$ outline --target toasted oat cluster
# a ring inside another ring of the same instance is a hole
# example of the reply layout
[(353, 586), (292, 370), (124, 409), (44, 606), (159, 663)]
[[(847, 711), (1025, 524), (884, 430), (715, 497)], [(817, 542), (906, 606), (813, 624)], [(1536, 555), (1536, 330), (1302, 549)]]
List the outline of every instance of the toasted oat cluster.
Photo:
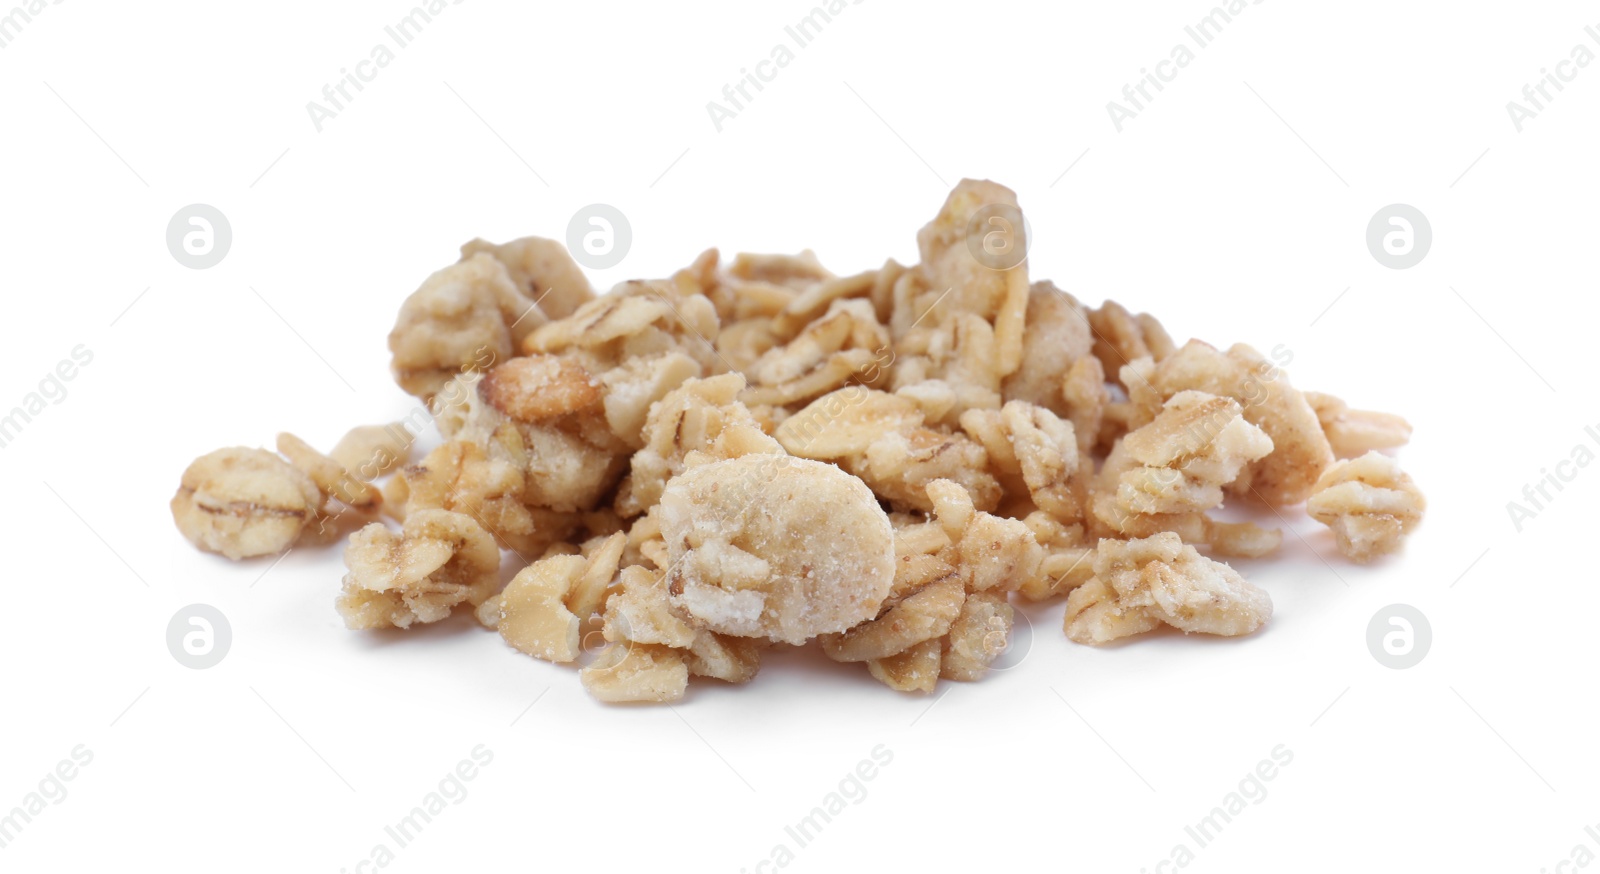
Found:
[(1308, 515), (1332, 529), (1339, 551), (1354, 562), (1367, 563), (1377, 556), (1395, 551), (1403, 538), (1419, 523), (1426, 506), (1425, 498), (1409, 476), (1402, 471), (1394, 460), (1373, 450), (1357, 458), (1335, 462), (1320, 476), (1306, 505)]
[[(975, 681), (1003, 667), (1020, 613), (1064, 599), (1066, 638), (1095, 646), (1163, 628), (1222, 636), (1250, 635), (1271, 618), (1272, 598), (1220, 559), (1269, 557), (1282, 549), (1284, 510), (1297, 506), (1331, 529), (1331, 547), (1357, 563), (1393, 552), (1422, 519), (1423, 495), (1387, 454), (1408, 442), (1411, 427), (1397, 415), (1353, 410), (1335, 396), (1297, 390), (1272, 360), (1248, 346), (1176, 341), (1156, 318), (1107, 301), (1096, 307), (1028, 274), (1026, 230), (1014, 192), (991, 182), (963, 180), (916, 238), (919, 260), (836, 276), (814, 254), (721, 256), (711, 249), (665, 279), (630, 280), (599, 296), (560, 242), (532, 237), (498, 245), (475, 239), (404, 301), (388, 341), (396, 383), (427, 406), (437, 436), (413, 423), (355, 428), (325, 454), (292, 434), (279, 435), (275, 451), (232, 447), (200, 457), (185, 471), (171, 508), (179, 530), (199, 548), (240, 560), (348, 538), (337, 610), (351, 629), (402, 629), (468, 612), (515, 650), (550, 663), (577, 664), (582, 686), (601, 702), (672, 702), (685, 696), (691, 677), (746, 684), (772, 648), (811, 646), (901, 692), (931, 692), (942, 680)], [(1269, 525), (1219, 513), (1227, 502)]]
[(1146, 538), (1124, 541), (1105, 538), (1099, 542), (1094, 559), (1093, 576), (1068, 596), (1065, 623), (1066, 636), (1077, 643), (1100, 645), (1166, 624), (1183, 630), (1229, 636), (1245, 635), (1259, 628), (1271, 615), (1273, 605), (1267, 593), (1247, 581), (1228, 565), (1204, 557), (1170, 531)]

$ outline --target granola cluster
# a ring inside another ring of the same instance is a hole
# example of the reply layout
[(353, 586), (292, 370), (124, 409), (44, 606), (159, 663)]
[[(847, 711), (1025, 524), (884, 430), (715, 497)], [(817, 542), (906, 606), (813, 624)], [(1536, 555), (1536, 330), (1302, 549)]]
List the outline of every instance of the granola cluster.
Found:
[(1066, 638), (1096, 646), (1166, 626), (1187, 633), (1246, 636), (1270, 620), (1272, 598), (1220, 559), (1267, 557), (1281, 549), (1282, 531), (1218, 514), (1227, 502), (1275, 522), (1296, 504), (1331, 530), (1331, 545), (1357, 563), (1395, 551), (1424, 513), (1423, 495), (1387, 454), (1408, 441), (1411, 427), (1399, 416), (1353, 410), (1335, 396), (1297, 390), (1271, 360), (1249, 347), (1176, 342), (1156, 318), (1108, 301), (1095, 308), (1027, 272), (1027, 230), (1014, 193), (992, 182), (963, 180), (917, 237), (919, 261), (835, 276), (811, 253), (722, 257), (713, 249), (664, 279), (630, 280), (599, 296), (559, 242), (537, 238), (462, 246), (460, 261), (430, 276), (402, 305), (389, 341), (396, 383), (429, 406), (438, 435), (420, 452), (412, 428), (357, 427), (326, 454), (285, 433), (272, 451), (232, 447), (200, 457), (185, 471), (171, 508), (179, 530), (198, 547), (239, 560), (348, 537), (338, 611), (350, 629), (406, 628), (469, 612), (513, 649), (551, 663), (580, 664), (580, 683), (602, 702), (674, 702), (694, 677), (748, 683), (771, 646), (812, 646), (900, 691), (931, 692), (940, 680), (975, 681), (990, 673), (1010, 645), (1018, 610), (1064, 597)]

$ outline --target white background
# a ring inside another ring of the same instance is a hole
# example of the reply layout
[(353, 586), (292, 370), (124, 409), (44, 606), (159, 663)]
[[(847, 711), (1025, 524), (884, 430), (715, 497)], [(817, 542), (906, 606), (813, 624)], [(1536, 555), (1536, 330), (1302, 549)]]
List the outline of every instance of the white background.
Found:
[[(79, 343), (95, 358), (0, 456), (6, 546), (0, 813), (18, 803), (79, 743), (94, 759), (0, 855), (5, 871), (90, 870), (155, 859), (163, 870), (349, 871), (478, 743), (495, 757), (389, 870), (535, 870), (589, 863), (611, 870), (756, 871), (781, 842), (797, 852), (788, 870), (1154, 870), (1182, 842), (1196, 853), (1187, 870), (1555, 871), (1600, 819), (1593, 735), (1595, 465), (1516, 531), (1505, 506), (1600, 427), (1593, 376), (1599, 63), (1588, 68), (1518, 134), (1504, 106), (1600, 24), (1588, 3), (1262, 3), (1248, 8), (1119, 134), (1104, 108), (1211, 8), (1204, 2), (1057, 4), (864, 2), (847, 8), (719, 134), (704, 106), (778, 44), (809, 3), (464, 3), (448, 8), (319, 134), (305, 105), (372, 49), (408, 4), (64, 2), (44, 9), (1, 53), (0, 219), (6, 304), (0, 410), (18, 403)], [(394, 420), (412, 405), (388, 378), (385, 336), (401, 299), (470, 237), (561, 236), (579, 206), (609, 202), (631, 218), (633, 250), (594, 284), (668, 274), (702, 250), (815, 251), (840, 274), (916, 257), (914, 235), (961, 176), (989, 177), (1016, 189), (1033, 228), (1031, 270), (1092, 303), (1110, 297), (1160, 316), (1176, 336), (1291, 350), (1293, 382), (1408, 416), (1417, 432), (1401, 459), (1430, 497), (1430, 514), (1403, 554), (1361, 569), (1339, 560), (1325, 531), (1294, 513), (1280, 560), (1237, 563), (1277, 604), (1271, 625), (1243, 641), (1157, 636), (1097, 651), (1064, 640), (1059, 603), (1028, 610), (1035, 628), (1021, 663), (978, 684), (941, 684), (938, 698), (896, 696), (859, 669), (800, 653), (774, 657), (746, 688), (697, 683), (674, 709), (605, 708), (586, 697), (573, 670), (520, 656), (465, 618), (405, 634), (347, 633), (331, 606), (342, 570), (337, 548), (239, 564), (195, 552), (174, 531), (166, 504), (187, 461), (220, 445), (267, 445), (283, 429), (326, 447), (351, 425)], [(1433, 251), (1411, 270), (1386, 270), (1365, 249), (1367, 220), (1393, 202), (1414, 204), (1432, 220)], [(166, 650), (167, 619), (193, 602), (214, 604), (232, 620), (233, 649), (215, 669), (186, 670)], [(212, 270), (182, 268), (164, 246), (167, 220), (195, 201), (217, 206), (232, 220), (233, 250)], [(1398, 601), (1431, 619), (1433, 650), (1412, 670), (1384, 669), (1366, 650), (1367, 620)], [(1208, 847), (1184, 834), (1281, 743), (1294, 759)], [(894, 759), (803, 849), (785, 834), (880, 744)]]

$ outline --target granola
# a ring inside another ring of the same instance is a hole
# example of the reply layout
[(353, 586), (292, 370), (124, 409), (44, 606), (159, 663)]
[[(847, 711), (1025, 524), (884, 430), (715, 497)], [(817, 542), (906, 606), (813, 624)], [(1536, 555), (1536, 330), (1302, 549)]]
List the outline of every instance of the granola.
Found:
[(1265, 506), (1287, 524), (1301, 502), (1352, 562), (1394, 552), (1426, 511), (1422, 492), (1385, 452), (1408, 443), (1412, 426), (1399, 416), (1352, 409), (1336, 396), (1295, 389), (1272, 358), (1242, 344), (1222, 349), (1194, 339), (1180, 345), (1157, 318), (1106, 300), (1095, 307), (1028, 272), (1030, 233), (1015, 192), (989, 181), (962, 180), (916, 237), (918, 260), (835, 274), (813, 252), (723, 255), (708, 249), (664, 278), (627, 280), (601, 296), (559, 241), (530, 236), (501, 244), (476, 239), (402, 302), (388, 342), (399, 387), (424, 401), (442, 440), (422, 443), (427, 420), (354, 428), (327, 454), (289, 433), (278, 436), (277, 451), (229, 447), (197, 458), (184, 472), (170, 506), (178, 530), (198, 547), (238, 561), (349, 537), (337, 610), (351, 629), (409, 628), (469, 609), (513, 649), (549, 663), (580, 664), (580, 683), (601, 702), (665, 703), (683, 699), (693, 678), (750, 683), (769, 647), (812, 646), (902, 692), (929, 693), (943, 680), (979, 681), (1007, 651), (1032, 602), (1064, 598), (1067, 639), (1096, 646), (1163, 627), (1230, 637), (1252, 633), (1271, 618), (1272, 598), (1216, 557), (1267, 558), (1281, 547), (1282, 531), (1219, 512)]

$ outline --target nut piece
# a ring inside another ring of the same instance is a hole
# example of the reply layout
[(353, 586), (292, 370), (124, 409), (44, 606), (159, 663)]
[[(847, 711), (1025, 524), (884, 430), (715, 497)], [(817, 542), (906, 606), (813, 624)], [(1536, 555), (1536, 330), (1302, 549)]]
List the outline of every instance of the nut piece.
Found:
[(511, 359), (489, 371), (482, 381), (480, 390), (488, 403), (512, 419), (525, 423), (539, 422), (569, 414), (593, 411), (602, 403), (601, 385), (583, 366), (573, 360), (547, 355), (538, 355)]
[(407, 628), (414, 622), (431, 623), (448, 617), (453, 607), (464, 602), (476, 606), (488, 599), (497, 587), (500, 554), (489, 534), (467, 515), (442, 510), (422, 510), (409, 515), (399, 535), (379, 523), (369, 524), (352, 536), (343, 556), (349, 571), (343, 579), (343, 589), (335, 604), (350, 629)]
[(616, 574), (626, 535), (619, 532), (606, 539), (586, 557), (574, 555), (555, 555), (541, 559), (519, 572), (499, 595), (487, 602), (479, 612), (479, 619), (498, 630), (506, 641), (517, 650), (551, 662), (564, 663), (574, 661), (580, 653), (581, 622), (594, 613)]
[(1395, 552), (1404, 536), (1415, 528), (1426, 508), (1426, 500), (1409, 475), (1403, 472), (1394, 460), (1375, 451), (1371, 451), (1358, 458), (1337, 462), (1320, 477), (1307, 504), (1307, 512), (1313, 518), (1332, 529), (1339, 551), (1354, 562), (1365, 563), (1380, 555)]
[(1069, 595), (1064, 623), (1068, 638), (1079, 643), (1097, 645), (1152, 629), (1163, 622), (1185, 631), (1232, 636), (1247, 634), (1259, 628), (1271, 615), (1272, 603), (1267, 593), (1246, 581), (1229, 566), (1200, 556), (1193, 547), (1184, 545), (1176, 534), (1165, 532), (1145, 539), (1125, 541), (1101, 540), (1096, 553), (1094, 577)]
[(894, 542), (889, 520), (873, 495), (860, 481), (830, 465), (781, 455), (756, 454), (694, 466), (668, 482), (659, 507), (660, 528), (669, 550), (669, 601), (695, 624), (718, 633), (798, 644), (820, 634), (844, 630), (875, 616), (888, 593), (894, 574)]
[(612, 644), (601, 651), (595, 660), (579, 672), (579, 678), (586, 690), (598, 700), (610, 703), (666, 703), (681, 699), (686, 691), (689, 672), (679, 652), (667, 647), (642, 644)]
[(179, 531), (198, 548), (221, 554), (233, 560), (279, 553), (291, 547), (309, 522), (316, 516), (323, 500), (316, 484), (305, 474), (276, 455), (265, 450), (236, 447), (214, 451), (195, 460), (182, 475), (180, 487), (169, 505)]
[(497, 598), (499, 615), (495, 627), (510, 646), (534, 657), (557, 663), (572, 662), (579, 654), (581, 619), (567, 608), (565, 602), (589, 563), (581, 556), (557, 555), (536, 562), (519, 572)]
[(1372, 450), (1397, 448), (1408, 443), (1412, 432), (1410, 424), (1402, 417), (1387, 413), (1350, 409), (1346, 403), (1333, 395), (1308, 391), (1303, 394), (1317, 416), (1336, 456), (1341, 459), (1354, 458)]
[(463, 370), (481, 370), (509, 357), (513, 349), (509, 324), (518, 316), (503, 317), (502, 302), (521, 298), (504, 267), (490, 255), (480, 254), (431, 275), (402, 305), (397, 321), (387, 340), (393, 356), (392, 369), (400, 388), (426, 401)]

